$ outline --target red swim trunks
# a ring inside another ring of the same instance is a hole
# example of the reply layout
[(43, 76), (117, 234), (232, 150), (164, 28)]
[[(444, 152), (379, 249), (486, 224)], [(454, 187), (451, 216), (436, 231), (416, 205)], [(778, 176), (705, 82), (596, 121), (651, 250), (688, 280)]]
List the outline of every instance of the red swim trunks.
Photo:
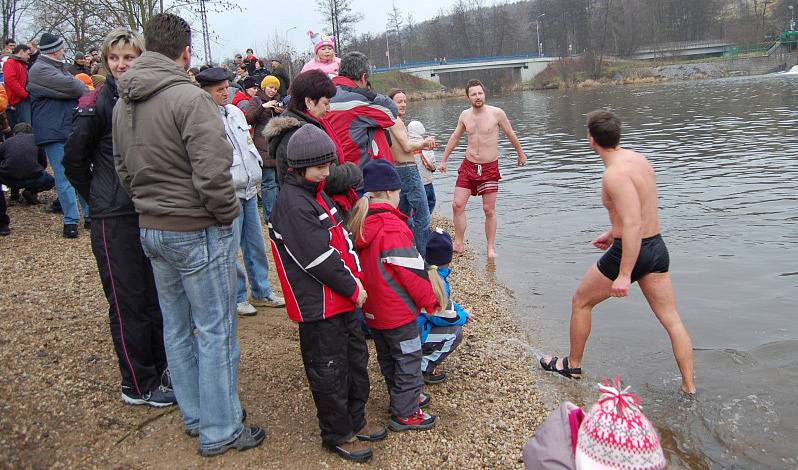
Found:
[(498, 160), (484, 164), (477, 164), (465, 158), (458, 171), (458, 177), (456, 181), (456, 187), (466, 188), (470, 190), (472, 196), (476, 196), (491, 193), (498, 192), (499, 186), (498, 184), (501, 177), (499, 169)]

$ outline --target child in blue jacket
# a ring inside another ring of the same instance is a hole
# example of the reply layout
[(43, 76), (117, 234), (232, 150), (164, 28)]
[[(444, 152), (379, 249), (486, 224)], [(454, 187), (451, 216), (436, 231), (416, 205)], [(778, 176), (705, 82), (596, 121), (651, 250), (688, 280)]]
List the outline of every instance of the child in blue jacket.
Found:
[(426, 262), (437, 267), (437, 271), (442, 281), (449, 302), (446, 308), (432, 315), (422, 310), (418, 317), (417, 322), (422, 342), (422, 348), (423, 356), (421, 366), (425, 384), (436, 384), (447, 380), (446, 374), (438, 370), (438, 366), (457, 348), (462, 339), (462, 329), (469, 319), (469, 313), (451, 299), (451, 290), (448, 280), (451, 270), (449, 266), (452, 258), (452, 241), (450, 235), (437, 227), (430, 235), (426, 250)]

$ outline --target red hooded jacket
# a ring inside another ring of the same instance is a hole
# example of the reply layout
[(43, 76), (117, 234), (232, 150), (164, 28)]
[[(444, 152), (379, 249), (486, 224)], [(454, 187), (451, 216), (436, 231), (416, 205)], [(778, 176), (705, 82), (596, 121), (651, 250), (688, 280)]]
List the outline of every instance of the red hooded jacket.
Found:
[(422, 308), (429, 312), (437, 311), (439, 306), (425, 267), (425, 262), (414, 246), (413, 235), (406, 222), (407, 217), (388, 203), (374, 203), (369, 205), (369, 214), (365, 220), (362, 234), (352, 234), (356, 239), (356, 246), (363, 270), (363, 284), (368, 294), (367, 300), (363, 308), (364, 317), (368, 326), (380, 330), (394, 329), (415, 321)]
[(19, 60), (12, 56), (7, 60), (3, 66), (4, 83), (8, 97), (8, 102), (11, 106), (15, 106), (21, 101), (29, 97), (26, 87), (28, 79), (28, 71), (27, 64), (23, 61)]

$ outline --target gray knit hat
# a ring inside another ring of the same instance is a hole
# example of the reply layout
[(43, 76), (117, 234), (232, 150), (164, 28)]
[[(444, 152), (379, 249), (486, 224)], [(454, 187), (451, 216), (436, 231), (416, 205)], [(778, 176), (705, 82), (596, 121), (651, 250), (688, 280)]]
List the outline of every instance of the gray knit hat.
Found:
[(63, 38), (48, 32), (43, 33), (39, 42), (39, 50), (44, 54), (49, 54), (54, 53), (64, 48), (64, 42)]
[(325, 132), (314, 125), (307, 124), (296, 130), (289, 140), (287, 150), (287, 160), (289, 168), (294, 168), (298, 169), (321, 165), (335, 161), (337, 158), (335, 145), (330, 138)]

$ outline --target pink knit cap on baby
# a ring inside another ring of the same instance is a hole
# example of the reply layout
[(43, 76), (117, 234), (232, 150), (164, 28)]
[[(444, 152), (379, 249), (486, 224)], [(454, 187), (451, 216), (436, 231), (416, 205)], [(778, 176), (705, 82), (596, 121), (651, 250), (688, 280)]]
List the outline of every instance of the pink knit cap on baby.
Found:
[(322, 33), (318, 33), (311, 31), (307, 33), (311, 40), (314, 46), (314, 53), (317, 53), (320, 48), (324, 46), (329, 46), (335, 49), (335, 37)]
[(600, 398), (593, 406), (580, 426), (576, 450), (576, 466), (577, 470), (598, 469), (655, 470), (665, 468), (667, 464), (662, 451), (659, 438), (652, 424), (641, 412), (639, 397), (628, 392), (630, 387), (621, 388), (620, 378), (616, 377), (615, 383), (611, 385), (606, 380), (604, 384), (599, 384)]

